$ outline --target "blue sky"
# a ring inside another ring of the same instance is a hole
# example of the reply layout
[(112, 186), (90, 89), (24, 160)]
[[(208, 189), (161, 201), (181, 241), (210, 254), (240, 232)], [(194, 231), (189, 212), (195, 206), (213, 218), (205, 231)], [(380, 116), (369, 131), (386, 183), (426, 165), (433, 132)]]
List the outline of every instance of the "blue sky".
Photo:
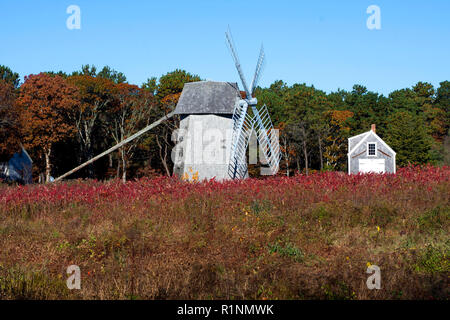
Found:
[[(388, 0), (347, 0), (287, 1), (241, 0), (138, 1), (18, 0), (0, 2), (0, 32), (1, 38), (0, 63), (8, 66), (22, 76), (43, 71), (72, 71), (80, 69), (82, 64), (94, 64), (99, 68), (106, 65), (124, 73), (130, 83), (141, 84), (152, 76), (159, 76), (178, 67), (197, 74), (205, 79), (221, 81), (238, 81), (238, 76), (225, 42), (224, 32), (230, 25), (246, 77), (249, 81), (253, 75), (260, 44), (264, 43), (267, 61), (260, 83), (264, 87), (281, 78), (289, 84), (304, 83), (329, 92), (339, 88), (350, 90), (355, 83), (366, 85), (370, 90), (386, 94), (394, 90), (412, 86), (419, 81), (427, 81), (438, 87), (440, 81), (450, 80), (450, 0)], [(67, 7), (73, 4), (81, 8), (81, 30), (70, 30), (66, 28)], [(381, 30), (369, 30), (366, 26), (367, 15), (366, 10), (369, 5), (378, 5), (381, 10)]]

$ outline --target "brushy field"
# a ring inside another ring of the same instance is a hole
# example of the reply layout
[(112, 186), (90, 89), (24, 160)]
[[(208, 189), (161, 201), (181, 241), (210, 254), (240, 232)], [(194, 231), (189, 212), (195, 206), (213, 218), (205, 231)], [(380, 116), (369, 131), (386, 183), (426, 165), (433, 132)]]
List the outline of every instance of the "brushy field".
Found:
[[(354, 176), (333, 172), (291, 177), (277, 177), (220, 183), (214, 181), (189, 183), (172, 178), (143, 179), (123, 184), (119, 182), (74, 181), (60, 184), (19, 187), (0, 187), (0, 298), (7, 299), (449, 299), (449, 257), (450, 167), (404, 167), (395, 175), (360, 175)], [(73, 263), (81, 268), (81, 290), (70, 290), (66, 288), (67, 267)], [(368, 290), (366, 267), (372, 263), (381, 268), (381, 290)]]

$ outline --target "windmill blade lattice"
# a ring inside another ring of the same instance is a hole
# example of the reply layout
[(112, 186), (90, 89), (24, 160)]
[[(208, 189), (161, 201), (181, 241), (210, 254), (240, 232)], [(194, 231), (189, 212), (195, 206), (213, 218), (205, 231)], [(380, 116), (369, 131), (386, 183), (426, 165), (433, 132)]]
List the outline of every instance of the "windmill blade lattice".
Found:
[(278, 172), (281, 155), (278, 138), (272, 124), (270, 116), (266, 104), (259, 111), (256, 107), (252, 107), (254, 115), (254, 126), (256, 130), (257, 138), (260, 148), (263, 153), (272, 174), (276, 174)]
[(233, 122), (233, 128), (232, 143), (230, 161), (228, 168), (228, 173), (231, 178), (236, 179), (242, 179), (246, 177), (247, 173), (246, 152), (250, 137), (253, 131), (254, 123), (252, 118), (247, 111), (248, 105), (239, 103), (235, 107), (234, 113), (232, 118)]
[(265, 61), (265, 55), (263, 45), (261, 45), (260, 53), (256, 67), (256, 68), (253, 80), (251, 86), (251, 90), (252, 96), (257, 86)]

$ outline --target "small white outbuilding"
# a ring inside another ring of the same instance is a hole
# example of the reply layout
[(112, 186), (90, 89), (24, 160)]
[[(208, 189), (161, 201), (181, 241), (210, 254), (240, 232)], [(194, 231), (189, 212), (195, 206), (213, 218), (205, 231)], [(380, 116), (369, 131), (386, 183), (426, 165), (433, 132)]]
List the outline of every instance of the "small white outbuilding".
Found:
[(348, 139), (348, 174), (367, 173), (371, 172), (376, 173), (396, 173), (396, 152), (383, 141), (376, 133), (376, 125), (372, 123), (371, 130), (352, 137)]

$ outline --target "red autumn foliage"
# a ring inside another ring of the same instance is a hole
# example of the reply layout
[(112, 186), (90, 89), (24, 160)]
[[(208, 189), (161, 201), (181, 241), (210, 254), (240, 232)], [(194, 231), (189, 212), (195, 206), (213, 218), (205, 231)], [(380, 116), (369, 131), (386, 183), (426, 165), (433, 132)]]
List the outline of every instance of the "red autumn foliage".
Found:
[(52, 76), (41, 72), (40, 74), (27, 76), (24, 83), (21, 87), (20, 93), (17, 103), (20, 108), (20, 114), (23, 131), (23, 141), (25, 148), (38, 150), (40, 156), (45, 162), (46, 181), (49, 181), (51, 173), (51, 162), (52, 148), (55, 143), (60, 142), (74, 135), (76, 131), (74, 124), (70, 119), (70, 115), (77, 103), (75, 99), (77, 88), (67, 84), (61, 76)]
[(160, 176), (152, 179), (144, 178), (126, 183), (122, 183), (116, 180), (108, 182), (91, 181), (87, 183), (83, 182), (72, 182), (39, 186), (18, 186), (14, 188), (0, 189), (0, 205), (4, 206), (39, 205), (37, 204), (66, 205), (72, 203), (82, 203), (94, 207), (105, 201), (110, 202), (119, 201), (150, 201), (162, 204), (169, 201), (178, 201), (198, 195), (210, 195), (219, 194), (226, 199), (233, 205), (260, 199), (273, 199), (289, 201), (293, 197), (308, 193), (310, 200), (314, 202), (338, 200), (333, 192), (342, 189), (351, 194), (355, 194), (362, 188), (375, 194), (379, 192), (388, 194), (412, 186), (422, 186), (424, 194), (436, 184), (450, 179), (450, 167), (419, 166), (411, 167), (399, 168), (397, 174), (367, 174), (349, 175), (338, 172), (328, 172), (305, 175), (300, 174), (293, 177), (280, 176), (263, 179), (250, 179), (220, 182), (214, 180), (192, 183), (187, 183), (175, 177)]

